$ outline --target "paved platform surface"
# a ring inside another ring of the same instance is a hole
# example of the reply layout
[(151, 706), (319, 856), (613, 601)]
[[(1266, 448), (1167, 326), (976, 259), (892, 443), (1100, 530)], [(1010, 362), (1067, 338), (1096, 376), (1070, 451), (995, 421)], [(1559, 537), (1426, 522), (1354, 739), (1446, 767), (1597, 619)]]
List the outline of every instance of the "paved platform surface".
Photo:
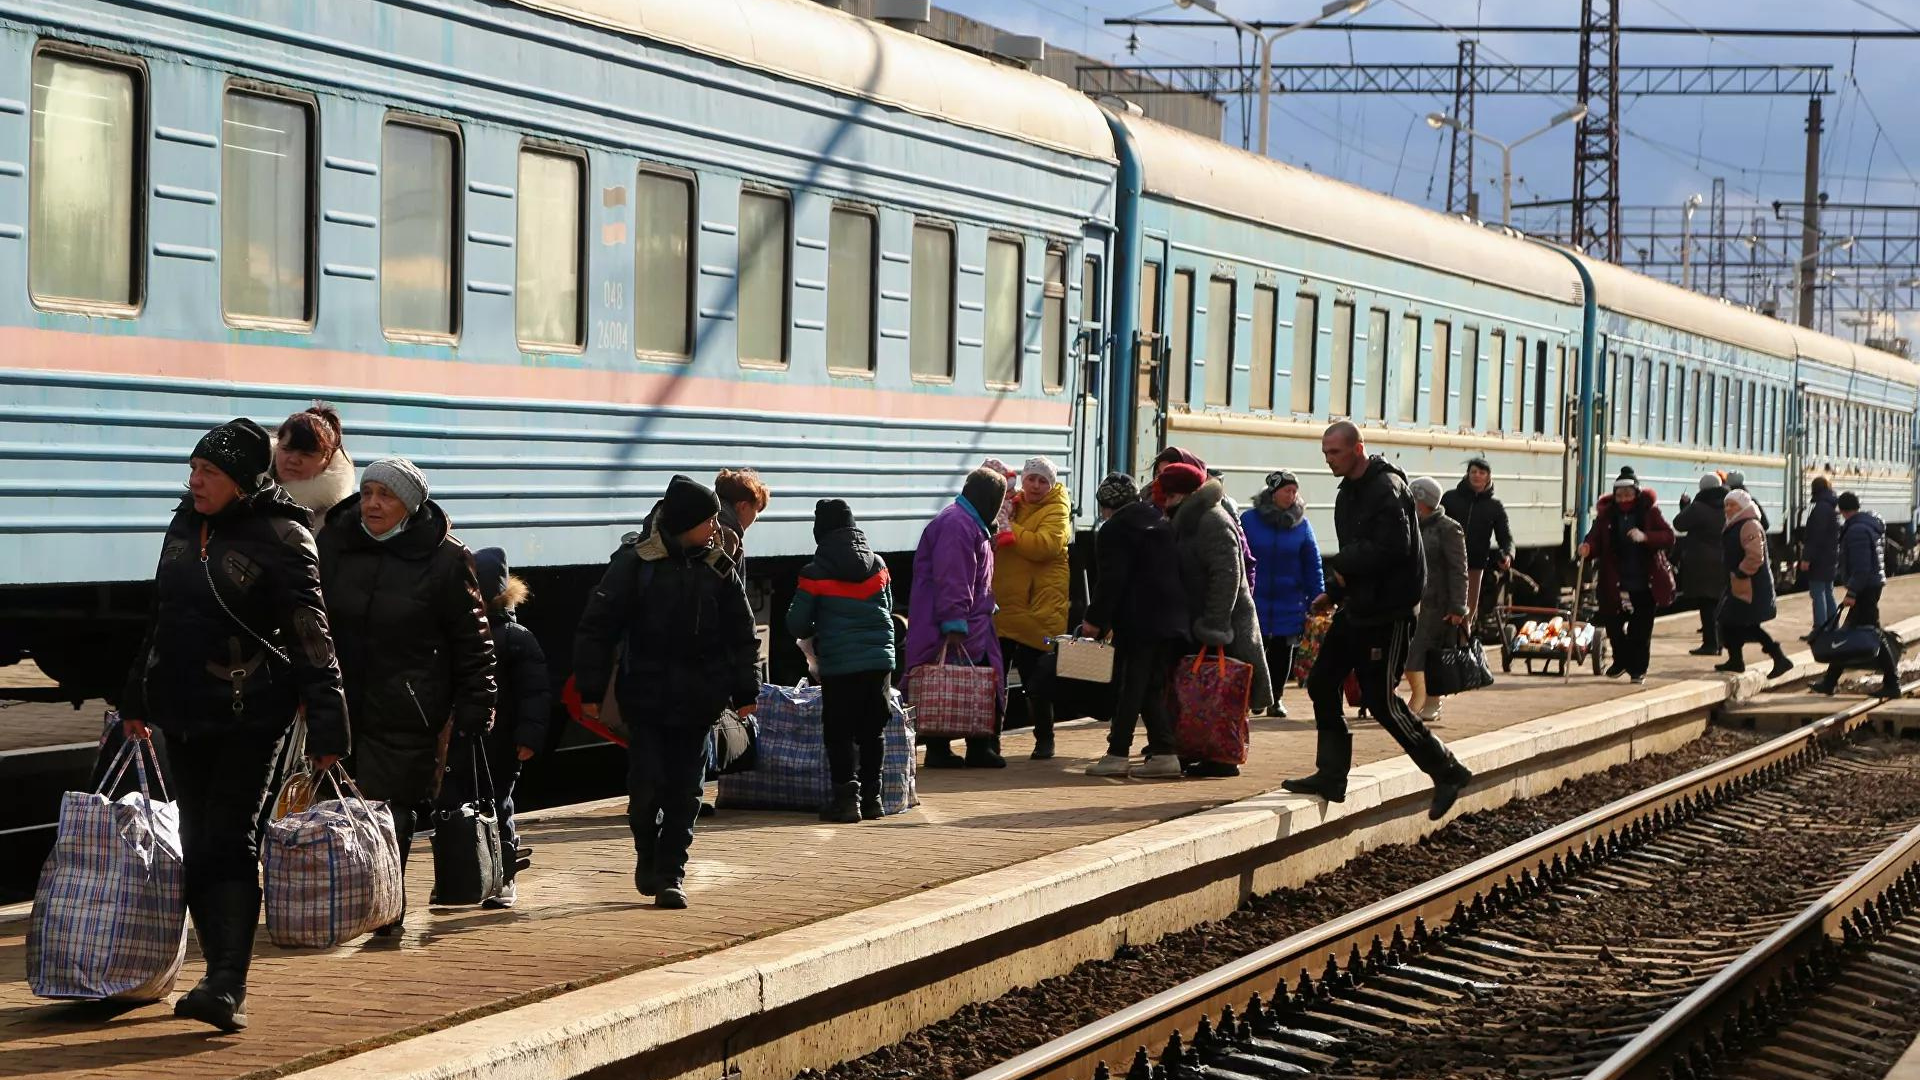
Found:
[[(877, 823), (829, 827), (801, 814), (725, 812), (700, 824), (688, 883), (693, 907), (680, 913), (655, 910), (631, 890), (632, 853), (621, 808), (607, 803), (549, 812), (522, 830), (537, 854), (520, 881), (520, 906), (512, 912), (426, 908), (429, 873), (411, 877), (412, 906), (404, 937), (362, 940), (327, 952), (280, 950), (260, 936), (253, 973), (250, 1032), (226, 1038), (173, 1018), (164, 1004), (119, 1011), (39, 1001), (24, 985), (24, 917), (0, 922), (0, 1077), (260, 1077), (282, 1075), (496, 1011), (873, 905), (1274, 789), (1282, 778), (1311, 769), (1314, 739), (1309, 720), (1257, 720), (1252, 761), (1237, 779), (1152, 782), (1087, 778), (1082, 770), (1104, 750), (1104, 729), (1086, 725), (1062, 729), (1055, 761), (1028, 762), (1026, 735), (1007, 738), (1008, 770), (922, 771), (920, 808)], [(1633, 694), (1630, 684), (1577, 673), (1571, 680), (1514, 673), (1490, 689), (1454, 701), (1435, 730), (1451, 740)], [(1697, 641), (1697, 619), (1689, 613), (1660, 620), (1648, 690), (1709, 674), (1712, 660), (1685, 655)], [(1398, 749), (1377, 724), (1356, 723), (1356, 764), (1396, 757)], [(1920, 613), (1920, 577), (1890, 586), (1886, 607), (1890, 623)], [(1807, 632), (1805, 598), (1791, 596), (1771, 629), (1785, 639)], [(202, 974), (196, 951), (181, 976), (182, 991)], [(1309, 710), (1297, 687), (1285, 696), (1298, 717)]]
[[(101, 730), (103, 703), (93, 702), (76, 711), (70, 704), (0, 700), (0, 754), (31, 752), (76, 744), (97, 742)], [(0, 688), (50, 688), (56, 684), (29, 661), (0, 668)]]

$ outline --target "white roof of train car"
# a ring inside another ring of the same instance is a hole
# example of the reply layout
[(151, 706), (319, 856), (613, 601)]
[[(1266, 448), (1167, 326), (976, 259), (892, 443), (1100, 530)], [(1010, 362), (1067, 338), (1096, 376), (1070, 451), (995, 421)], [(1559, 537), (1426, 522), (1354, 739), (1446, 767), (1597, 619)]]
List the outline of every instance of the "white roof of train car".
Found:
[(1506, 236), (1471, 223), (1133, 115), (1121, 116), (1146, 163), (1143, 187), (1154, 194), (1401, 261), (1451, 271), (1477, 280), (1566, 303), (1577, 303), (1579, 280), (1569, 260), (1536, 244)]
[(1066, 85), (806, 0), (510, 0), (517, 5), (549, 15), (655, 41), (931, 117), (1100, 160), (1115, 161), (1110, 129), (1094, 102)]

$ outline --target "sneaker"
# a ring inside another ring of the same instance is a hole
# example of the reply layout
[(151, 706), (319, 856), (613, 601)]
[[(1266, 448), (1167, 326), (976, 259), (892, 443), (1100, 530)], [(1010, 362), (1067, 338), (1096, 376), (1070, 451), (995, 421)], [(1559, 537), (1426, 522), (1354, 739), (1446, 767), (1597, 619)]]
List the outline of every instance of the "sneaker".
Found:
[(1428, 701), (1416, 713), (1419, 719), (1428, 724), (1437, 723), (1441, 718), (1443, 706), (1441, 700), (1436, 698)]
[(512, 909), (516, 902), (516, 892), (514, 882), (510, 880), (502, 886), (499, 893), (484, 900), (480, 906), (485, 909), (496, 910)]
[(1100, 777), (1123, 777), (1129, 775), (1130, 759), (1124, 755), (1107, 754), (1086, 768), (1086, 775)]
[(1453, 808), (1459, 796), (1472, 780), (1474, 773), (1456, 761), (1435, 779), (1432, 801), (1429, 811), (1430, 820), (1439, 821)]
[(1335, 778), (1319, 772), (1306, 777), (1286, 779), (1282, 781), (1282, 788), (1288, 792), (1310, 795), (1321, 798), (1333, 803), (1343, 803), (1346, 797), (1347, 785), (1345, 778)]
[(688, 908), (688, 899), (682, 884), (676, 882), (662, 887), (655, 899), (655, 906), (662, 909), (679, 910)]
[(1630, 679), (1631, 684), (1635, 686), (1644, 686), (1647, 680), (1647, 676), (1643, 674), (1641, 675), (1633, 675)]
[(1617, 678), (1626, 673), (1626, 668), (1623, 663), (1616, 661), (1607, 668), (1605, 672), (1605, 677), (1610, 679)]
[(1270, 718), (1276, 718), (1283, 719), (1288, 717), (1288, 712), (1283, 702), (1275, 701), (1270, 707), (1266, 714)]
[(1184, 774), (1177, 757), (1165, 754), (1149, 756), (1144, 762), (1129, 769), (1125, 774), (1135, 778), (1151, 779), (1164, 778), (1179, 778)]
[(1006, 762), (999, 752), (991, 748), (981, 747), (979, 748), (969, 748), (964, 759), (964, 766), (970, 768), (984, 768), (997, 769), (1006, 767)]

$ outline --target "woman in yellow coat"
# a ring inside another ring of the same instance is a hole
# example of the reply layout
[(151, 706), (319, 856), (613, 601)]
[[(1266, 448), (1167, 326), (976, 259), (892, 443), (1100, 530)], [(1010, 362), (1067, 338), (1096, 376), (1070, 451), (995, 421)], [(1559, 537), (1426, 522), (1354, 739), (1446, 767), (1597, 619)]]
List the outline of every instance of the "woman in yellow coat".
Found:
[(997, 606), (995, 626), (1007, 667), (1019, 671), (1034, 738), (1033, 760), (1048, 760), (1054, 755), (1053, 705), (1039, 681), (1041, 660), (1052, 651), (1048, 639), (1066, 633), (1070, 600), (1069, 547), (1072, 535), (1070, 501), (1066, 488), (1058, 482), (1056, 465), (1044, 456), (1030, 459), (1023, 468), (1009, 526), (997, 536), (993, 587)]

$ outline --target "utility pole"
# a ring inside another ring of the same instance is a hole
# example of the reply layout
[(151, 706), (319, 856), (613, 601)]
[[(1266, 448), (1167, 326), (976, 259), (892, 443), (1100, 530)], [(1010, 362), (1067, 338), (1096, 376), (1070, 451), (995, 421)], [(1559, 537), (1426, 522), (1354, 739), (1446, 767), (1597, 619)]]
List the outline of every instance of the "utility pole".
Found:
[(1726, 183), (1724, 177), (1715, 177), (1712, 181), (1710, 204), (1710, 216), (1713, 235), (1707, 281), (1707, 293), (1723, 298), (1727, 295), (1726, 274), (1727, 251), (1726, 200)]
[(1811, 94), (1808, 105), (1805, 176), (1802, 212), (1802, 255), (1798, 265), (1804, 269), (1798, 274), (1797, 325), (1812, 328), (1814, 319), (1814, 301), (1817, 278), (1820, 230), (1818, 226), (1819, 148), (1823, 123), (1821, 97)]
[(1621, 256), (1619, 178), (1619, 110), (1620, 86), (1618, 0), (1583, 0), (1580, 39), (1578, 102), (1588, 108), (1576, 131), (1573, 199), (1574, 246), (1595, 257), (1619, 264)]
[[(1473, 160), (1471, 140), (1462, 128), (1452, 128), (1451, 134), (1447, 207), (1449, 213), (1463, 212), (1477, 219), (1477, 196), (1473, 183)], [(1468, 129), (1474, 125), (1474, 85), (1476, 61), (1476, 42), (1463, 38), (1458, 44), (1459, 57), (1455, 72), (1452, 116)]]

